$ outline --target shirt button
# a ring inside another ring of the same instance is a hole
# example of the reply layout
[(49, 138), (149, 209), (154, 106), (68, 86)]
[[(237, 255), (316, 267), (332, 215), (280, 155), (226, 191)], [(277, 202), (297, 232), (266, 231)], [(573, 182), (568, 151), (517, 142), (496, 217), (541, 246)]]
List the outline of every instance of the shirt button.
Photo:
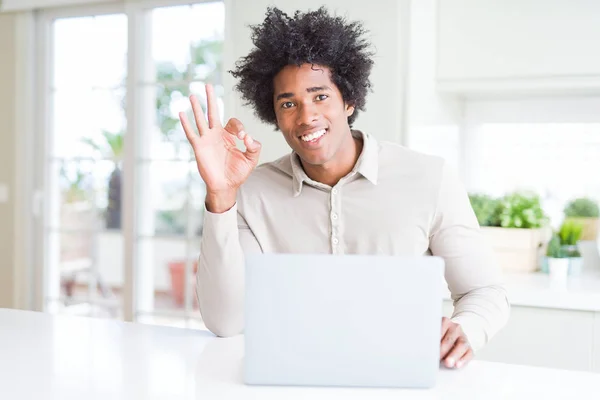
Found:
[(338, 239), (334, 237), (332, 240), (333, 244), (337, 245), (339, 242), (339, 240)]
[(333, 190), (332, 188), (332, 194), (334, 194), (334, 195), (338, 193), (338, 190), (334, 188)]
[(336, 213), (332, 213), (331, 217), (332, 217), (333, 220), (337, 220), (338, 216)]

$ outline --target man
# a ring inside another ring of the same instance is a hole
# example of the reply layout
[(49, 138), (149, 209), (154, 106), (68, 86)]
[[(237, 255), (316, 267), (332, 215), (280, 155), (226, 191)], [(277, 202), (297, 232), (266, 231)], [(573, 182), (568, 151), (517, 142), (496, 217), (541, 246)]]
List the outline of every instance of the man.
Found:
[[(264, 22), (252, 28), (255, 49), (239, 61), (233, 74), (239, 80), (237, 88), (261, 120), (274, 125), (284, 136), (292, 150), (291, 154), (257, 167), (261, 145), (248, 134), (239, 120), (233, 119), (221, 127), (212, 86), (207, 86), (208, 122), (195, 96), (190, 96), (199, 136), (181, 112), (180, 117), (188, 139), (194, 149), (199, 172), (207, 187), (205, 220), (197, 278), (197, 293), (201, 312), (207, 327), (218, 336), (230, 336), (243, 332), (244, 255), (252, 252), (413, 255), (433, 254), (444, 258), (446, 265), (445, 277), (455, 303), (452, 319), (443, 318), (440, 359), (450, 368), (463, 366), (508, 320), (509, 306), (492, 253), (484, 242), (466, 192), (456, 175), (441, 158), (417, 153), (396, 144), (379, 142), (371, 135), (351, 128), (357, 114), (365, 109), (365, 99), (370, 87), (369, 75), (374, 62), (361, 24), (329, 15), (325, 9), (289, 16), (275, 8), (268, 10)], [(245, 153), (236, 147), (236, 138), (244, 142)]]

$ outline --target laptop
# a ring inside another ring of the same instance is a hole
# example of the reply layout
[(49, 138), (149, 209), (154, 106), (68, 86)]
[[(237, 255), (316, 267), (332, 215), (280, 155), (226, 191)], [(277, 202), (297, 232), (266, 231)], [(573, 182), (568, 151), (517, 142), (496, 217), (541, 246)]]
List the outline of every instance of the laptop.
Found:
[(430, 388), (434, 386), (440, 366), (439, 362), (443, 292), (445, 288), (443, 258), (430, 256), (336, 255), (255, 254), (246, 256), (244, 383), (252, 385)]

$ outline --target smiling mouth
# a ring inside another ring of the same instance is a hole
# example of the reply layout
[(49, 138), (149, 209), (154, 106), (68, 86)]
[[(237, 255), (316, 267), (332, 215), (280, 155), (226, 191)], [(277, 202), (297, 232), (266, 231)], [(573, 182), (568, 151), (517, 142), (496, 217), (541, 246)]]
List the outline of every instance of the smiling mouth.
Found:
[(328, 129), (322, 129), (312, 133), (300, 136), (300, 140), (304, 141), (305, 142), (311, 142), (316, 141), (324, 135), (326, 134), (327, 130)]

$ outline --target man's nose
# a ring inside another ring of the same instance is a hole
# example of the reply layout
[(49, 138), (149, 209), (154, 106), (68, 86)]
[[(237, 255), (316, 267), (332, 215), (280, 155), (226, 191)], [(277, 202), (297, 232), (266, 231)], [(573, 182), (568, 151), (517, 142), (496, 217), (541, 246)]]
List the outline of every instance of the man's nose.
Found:
[(318, 119), (317, 109), (314, 104), (310, 103), (311, 104), (300, 104), (299, 107), (297, 122), (298, 125), (310, 125)]

